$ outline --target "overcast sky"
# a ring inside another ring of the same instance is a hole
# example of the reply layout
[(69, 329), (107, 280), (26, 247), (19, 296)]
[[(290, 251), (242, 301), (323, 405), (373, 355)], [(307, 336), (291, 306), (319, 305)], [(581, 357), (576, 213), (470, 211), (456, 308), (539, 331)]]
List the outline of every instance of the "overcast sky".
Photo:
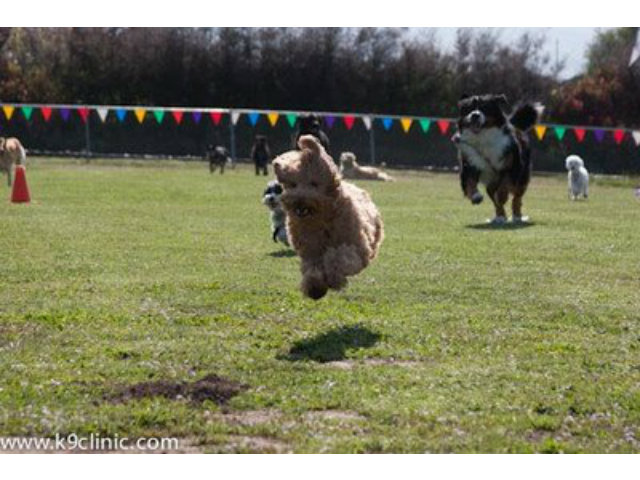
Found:
[[(504, 28), (496, 28), (500, 33), (500, 38), (506, 41), (517, 38), (526, 31), (545, 34), (547, 38), (546, 48), (555, 59), (557, 41), (559, 57), (566, 60), (566, 66), (561, 75), (562, 78), (569, 78), (579, 73), (583, 68), (585, 64), (585, 55), (586, 49), (589, 44), (594, 38), (597, 31), (604, 29), (597, 27), (592, 28), (576, 27), (528, 28), (502, 27)], [(447, 27), (436, 28), (437, 36), (445, 47), (449, 47), (453, 45), (457, 28)]]

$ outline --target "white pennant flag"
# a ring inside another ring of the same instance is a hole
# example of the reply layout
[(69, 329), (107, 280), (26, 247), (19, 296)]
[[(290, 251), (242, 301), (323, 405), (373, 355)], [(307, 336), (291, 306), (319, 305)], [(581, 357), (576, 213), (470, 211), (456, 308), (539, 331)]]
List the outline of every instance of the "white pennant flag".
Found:
[(97, 112), (102, 122), (104, 123), (108, 114), (109, 110), (106, 108), (99, 108), (98, 107)]
[(632, 136), (635, 142), (636, 146), (640, 145), (640, 131), (633, 131), (632, 134)]
[(235, 111), (231, 111), (231, 115), (230, 113), (232, 124), (235, 125), (236, 125), (240, 116), (240, 112)]
[(629, 67), (632, 67), (640, 58), (640, 29), (638, 29), (636, 38), (629, 62)]
[(362, 120), (365, 126), (366, 130), (370, 130), (372, 125), (372, 120), (370, 116), (364, 116), (363, 115)]

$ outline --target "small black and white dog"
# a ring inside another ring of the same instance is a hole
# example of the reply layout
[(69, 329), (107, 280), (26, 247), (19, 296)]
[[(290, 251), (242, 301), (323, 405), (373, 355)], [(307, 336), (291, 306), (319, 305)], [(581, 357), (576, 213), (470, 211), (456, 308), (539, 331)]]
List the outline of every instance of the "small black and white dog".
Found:
[(286, 228), (286, 214), (282, 207), (281, 198), (280, 198), (283, 192), (282, 186), (275, 180), (269, 182), (263, 194), (263, 198), (262, 203), (270, 209), (270, 217), (272, 234), (272, 238), (274, 242), (280, 241), (287, 246), (289, 245)]
[(227, 163), (232, 164), (232, 162), (228, 151), (225, 147), (221, 146), (215, 146), (211, 144), (207, 147), (205, 158), (209, 163), (210, 173), (213, 173), (218, 167), (220, 170), (220, 174), (224, 174), (224, 170)]
[(457, 125), (458, 131), (452, 138), (457, 147), (460, 166), (460, 179), (463, 193), (474, 204), (482, 203), (483, 197), (478, 190), (478, 182), (485, 184), (487, 192), (495, 207), (495, 216), (490, 222), (494, 224), (504, 224), (507, 220), (505, 206), (511, 193), (512, 197), (512, 222), (517, 223), (526, 222), (529, 218), (522, 216), (522, 200), (530, 180), (531, 170), (530, 148), (526, 132), (538, 122), (543, 110), (541, 105), (528, 103), (522, 104), (509, 115), (504, 112), (508, 107), (506, 95), (489, 95), (471, 96), (463, 95), (458, 104), (460, 115)]

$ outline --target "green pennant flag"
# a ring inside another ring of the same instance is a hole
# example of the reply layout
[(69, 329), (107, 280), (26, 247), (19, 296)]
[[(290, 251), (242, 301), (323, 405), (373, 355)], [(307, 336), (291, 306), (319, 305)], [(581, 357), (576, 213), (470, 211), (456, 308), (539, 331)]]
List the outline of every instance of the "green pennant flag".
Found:
[(153, 113), (156, 120), (159, 124), (161, 124), (165, 115), (165, 111), (163, 110), (154, 110)]
[(562, 140), (566, 131), (566, 128), (564, 127), (557, 126), (553, 128), (555, 129), (554, 130), (558, 139), (558, 140)]
[(33, 109), (33, 107), (29, 107), (25, 106), (23, 107), (21, 107), (21, 109), (27, 121), (29, 121), (32, 115)]
[(297, 115), (295, 114), (287, 114), (286, 117), (288, 123), (291, 128), (292, 128), (295, 126), (297, 119)]
[(419, 122), (422, 129), (424, 133), (427, 133), (429, 129), (431, 124), (431, 120), (429, 119), (420, 119)]

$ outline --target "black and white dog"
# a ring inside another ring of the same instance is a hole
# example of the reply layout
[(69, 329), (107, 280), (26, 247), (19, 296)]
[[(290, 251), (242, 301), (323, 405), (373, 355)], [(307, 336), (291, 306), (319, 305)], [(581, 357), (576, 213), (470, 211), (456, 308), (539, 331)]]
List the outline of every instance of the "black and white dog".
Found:
[(280, 198), (283, 192), (282, 186), (275, 180), (269, 182), (263, 194), (262, 203), (269, 208), (272, 234), (272, 238), (274, 242), (279, 241), (288, 246), (289, 245), (286, 228), (286, 214), (282, 207), (281, 198)]
[(511, 193), (512, 197), (512, 219), (514, 223), (525, 222), (529, 219), (522, 215), (522, 200), (530, 180), (531, 172), (530, 148), (526, 132), (538, 122), (543, 110), (541, 105), (528, 103), (522, 104), (509, 115), (505, 112), (508, 107), (506, 95), (490, 95), (471, 96), (463, 95), (458, 104), (460, 115), (457, 125), (458, 131), (452, 138), (457, 147), (460, 166), (460, 179), (463, 193), (474, 204), (482, 203), (483, 197), (478, 190), (478, 182), (485, 184), (487, 192), (495, 207), (495, 216), (490, 222), (494, 224), (504, 224), (507, 220), (505, 206)]
[(220, 170), (220, 174), (224, 174), (224, 170), (227, 163), (233, 166), (228, 150), (222, 146), (216, 146), (209, 144), (207, 148), (205, 156), (207, 161), (209, 162), (210, 173), (213, 173), (218, 167)]

